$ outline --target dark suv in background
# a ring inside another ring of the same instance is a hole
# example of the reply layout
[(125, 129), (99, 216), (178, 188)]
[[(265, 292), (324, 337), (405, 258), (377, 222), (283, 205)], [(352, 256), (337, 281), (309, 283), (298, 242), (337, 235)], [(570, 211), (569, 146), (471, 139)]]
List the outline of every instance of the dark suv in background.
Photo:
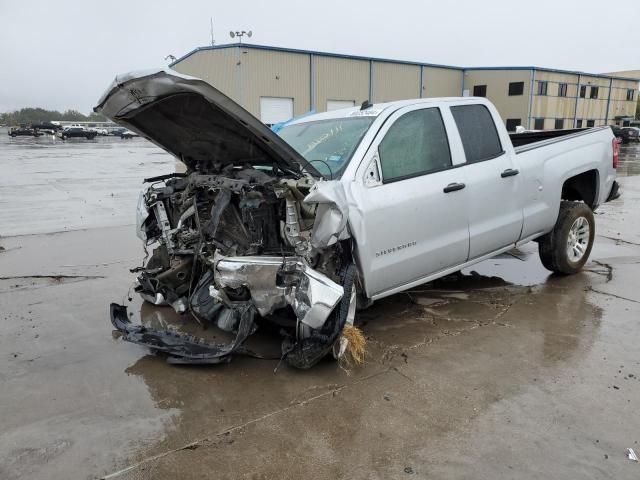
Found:
[(77, 138), (82, 137), (90, 140), (95, 138), (98, 132), (94, 130), (89, 130), (82, 127), (70, 127), (63, 130), (60, 134), (61, 139), (64, 140), (68, 138)]
[(627, 144), (631, 142), (636, 142), (640, 141), (638, 129), (633, 127), (625, 127), (611, 126), (614, 136), (620, 140), (623, 144)]
[[(640, 142), (640, 130), (636, 127), (623, 127), (621, 129), (623, 133), (623, 143), (635, 142)], [(625, 141), (626, 138), (626, 142)]]

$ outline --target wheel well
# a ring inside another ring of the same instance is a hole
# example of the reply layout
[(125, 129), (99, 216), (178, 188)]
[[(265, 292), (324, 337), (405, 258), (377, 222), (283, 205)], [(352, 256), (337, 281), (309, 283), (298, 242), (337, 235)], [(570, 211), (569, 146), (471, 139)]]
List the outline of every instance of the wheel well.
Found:
[(565, 181), (562, 188), (561, 199), (571, 201), (581, 201), (583, 202), (593, 209), (596, 205), (597, 199), (598, 173), (596, 170), (590, 170), (570, 178)]

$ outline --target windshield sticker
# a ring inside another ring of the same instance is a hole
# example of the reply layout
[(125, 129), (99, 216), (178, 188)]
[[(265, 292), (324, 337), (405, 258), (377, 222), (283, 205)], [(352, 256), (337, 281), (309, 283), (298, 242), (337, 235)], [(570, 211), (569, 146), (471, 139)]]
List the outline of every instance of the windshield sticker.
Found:
[(328, 132), (323, 133), (322, 135), (309, 143), (304, 151), (301, 155), (306, 155), (310, 152), (333, 136), (337, 133), (343, 130), (342, 124), (334, 127)]
[(378, 116), (381, 112), (381, 110), (369, 109), (365, 110), (359, 110), (351, 113), (350, 115), (351, 117), (366, 116)]

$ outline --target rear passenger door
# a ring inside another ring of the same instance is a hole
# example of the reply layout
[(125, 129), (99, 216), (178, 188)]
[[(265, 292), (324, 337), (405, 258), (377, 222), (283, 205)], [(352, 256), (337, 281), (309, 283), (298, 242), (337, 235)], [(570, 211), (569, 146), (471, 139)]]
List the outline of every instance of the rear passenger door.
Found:
[[(369, 296), (396, 289), (427, 276), (466, 261), (468, 252), (468, 235), (465, 192), (461, 169), (455, 167), (455, 162), (460, 162), (459, 149), (450, 149), (445, 122), (440, 108), (421, 105), (403, 108), (391, 115), (379, 132), (358, 172), (352, 191), (359, 207), (357, 214), (362, 216), (361, 228), (353, 232), (358, 242), (358, 261), (365, 278), (365, 288)], [(455, 128), (450, 114), (446, 111), (449, 128)]]
[(450, 107), (463, 145), (466, 163), (463, 168), (465, 172), (470, 241), (469, 260), (474, 259), (514, 243), (519, 239), (523, 223), (521, 176), (517, 166), (513, 164), (513, 155), (507, 153), (505, 145), (510, 141), (506, 134), (501, 138), (494, 121), (501, 121), (496, 111), (493, 116), (488, 107), (482, 104), (467, 104)]

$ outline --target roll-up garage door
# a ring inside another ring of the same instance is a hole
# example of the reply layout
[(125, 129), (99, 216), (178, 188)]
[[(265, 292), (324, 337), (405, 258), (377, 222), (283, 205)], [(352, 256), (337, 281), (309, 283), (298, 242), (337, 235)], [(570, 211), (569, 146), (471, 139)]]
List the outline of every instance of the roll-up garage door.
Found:
[(327, 111), (340, 110), (338, 109), (350, 108), (355, 106), (355, 101), (351, 100), (327, 100)]
[(273, 97), (260, 97), (260, 118), (262, 122), (268, 125), (271, 125), (291, 119), (293, 116), (293, 98)]

